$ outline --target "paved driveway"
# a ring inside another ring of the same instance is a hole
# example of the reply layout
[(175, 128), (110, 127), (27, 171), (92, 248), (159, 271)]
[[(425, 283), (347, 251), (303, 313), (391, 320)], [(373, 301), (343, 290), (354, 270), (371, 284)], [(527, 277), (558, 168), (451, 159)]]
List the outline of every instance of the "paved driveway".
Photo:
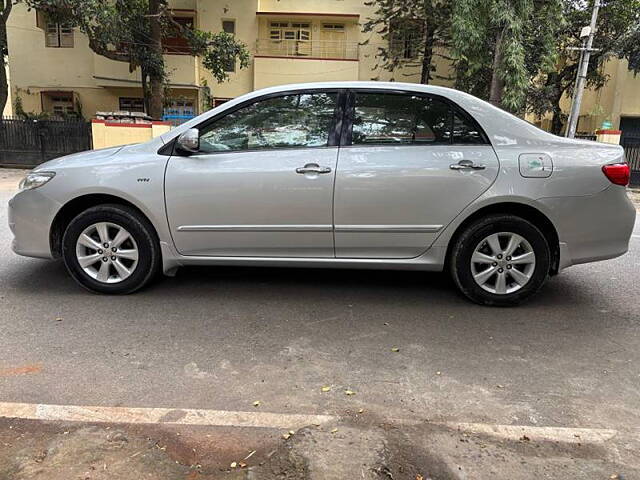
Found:
[(11, 251), (5, 208), (15, 181), (10, 172), (0, 173), (0, 401), (39, 404), (182, 408), (343, 416), (363, 410), (383, 422), (399, 419), (436, 422), (470, 422), (486, 425), (615, 429), (617, 464), (633, 468), (640, 414), (640, 230), (637, 225), (628, 255), (612, 261), (573, 267), (554, 279), (531, 302), (517, 309), (495, 309), (472, 305), (460, 296), (445, 275), (410, 272), (391, 272), (225, 268), (193, 268), (181, 270), (176, 278), (161, 280), (140, 293), (124, 297), (97, 296), (83, 291), (67, 276), (62, 263), (17, 257)]

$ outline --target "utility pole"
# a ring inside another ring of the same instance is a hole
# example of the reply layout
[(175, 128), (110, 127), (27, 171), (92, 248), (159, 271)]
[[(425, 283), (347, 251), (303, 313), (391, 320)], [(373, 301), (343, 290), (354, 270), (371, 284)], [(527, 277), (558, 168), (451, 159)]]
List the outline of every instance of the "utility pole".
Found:
[(566, 137), (570, 138), (574, 138), (576, 132), (581, 106), (582, 98), (586, 82), (591, 52), (594, 51), (592, 47), (595, 34), (598, 14), (600, 4), (600, 0), (594, 0), (590, 26), (582, 28), (581, 37), (583, 40), (583, 46), (581, 50), (580, 62), (578, 68), (574, 94), (566, 132)]

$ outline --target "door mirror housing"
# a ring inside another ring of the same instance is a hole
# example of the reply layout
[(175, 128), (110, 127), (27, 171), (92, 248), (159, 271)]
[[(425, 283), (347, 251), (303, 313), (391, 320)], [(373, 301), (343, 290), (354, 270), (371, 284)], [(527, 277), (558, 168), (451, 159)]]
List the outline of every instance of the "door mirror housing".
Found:
[(185, 155), (189, 155), (194, 154), (199, 152), (200, 148), (199, 130), (196, 128), (191, 128), (182, 133), (178, 138), (176, 142), (176, 150), (181, 154)]

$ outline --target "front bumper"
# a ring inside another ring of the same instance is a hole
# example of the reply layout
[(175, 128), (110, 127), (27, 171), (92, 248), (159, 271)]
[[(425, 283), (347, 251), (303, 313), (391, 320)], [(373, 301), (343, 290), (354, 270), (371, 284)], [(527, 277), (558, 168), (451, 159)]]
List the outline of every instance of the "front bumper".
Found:
[(573, 265), (615, 258), (627, 252), (636, 217), (636, 211), (628, 196), (624, 187), (613, 185), (594, 195), (574, 197), (564, 197), (544, 198), (539, 201), (547, 208), (558, 231), (560, 243), (560, 269)]
[(56, 214), (62, 205), (50, 199), (40, 188), (17, 193), (9, 202), (8, 209), (8, 216), (9, 226), (14, 236), (12, 244), (12, 250), (19, 255), (49, 259), (53, 258), (50, 245), (50, 229)]

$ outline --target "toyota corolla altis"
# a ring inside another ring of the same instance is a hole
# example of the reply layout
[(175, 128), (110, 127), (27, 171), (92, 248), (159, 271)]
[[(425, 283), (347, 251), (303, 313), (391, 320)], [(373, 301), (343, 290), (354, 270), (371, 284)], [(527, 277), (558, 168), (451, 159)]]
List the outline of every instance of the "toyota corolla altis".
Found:
[(72, 278), (93, 292), (117, 294), (136, 292), (161, 271), (170, 276), (182, 265), (259, 265), (297, 267), (401, 269), (450, 272), (457, 286), (470, 300), (491, 305), (514, 305), (536, 293), (550, 276), (571, 265), (613, 258), (626, 253), (636, 214), (626, 193), (630, 170), (620, 146), (557, 137), (468, 94), (445, 88), (403, 83), (343, 82), (279, 86), (244, 95), (216, 108), (147, 143), (75, 154), (45, 163), (28, 174), (10, 203), (9, 222), (14, 235), (13, 250), (20, 255), (63, 259)]

